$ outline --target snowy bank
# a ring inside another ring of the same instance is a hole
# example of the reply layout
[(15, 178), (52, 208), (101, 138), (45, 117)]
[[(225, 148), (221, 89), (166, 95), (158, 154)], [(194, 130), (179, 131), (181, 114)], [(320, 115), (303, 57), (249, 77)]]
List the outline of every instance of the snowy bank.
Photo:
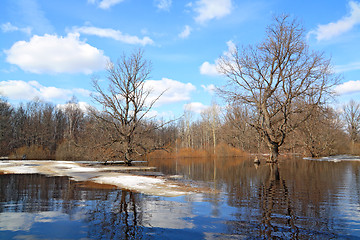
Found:
[(360, 156), (344, 155), (334, 155), (336, 156), (332, 156), (317, 158), (313, 158), (307, 157), (303, 158), (306, 160), (319, 161), (333, 162), (350, 161), (360, 161)]
[(35, 161), (0, 161), (0, 172), (7, 174), (44, 174), (50, 176), (66, 176), (75, 181), (90, 181), (103, 184), (113, 185), (120, 188), (151, 195), (163, 196), (170, 197), (184, 195), (196, 192), (196, 189), (184, 186), (177, 182), (169, 180), (163, 177), (142, 176), (121, 172), (118, 171), (125, 171), (138, 170), (136, 171), (155, 169), (147, 167), (135, 167), (113, 166), (88, 166), (70, 161)]

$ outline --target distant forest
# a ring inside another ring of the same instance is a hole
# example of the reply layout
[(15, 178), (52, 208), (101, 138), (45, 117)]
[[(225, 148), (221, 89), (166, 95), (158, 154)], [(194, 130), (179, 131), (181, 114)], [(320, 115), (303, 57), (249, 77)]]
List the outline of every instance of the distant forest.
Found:
[[(12, 158), (21, 159), (25, 154), (27, 159), (87, 160), (96, 160), (105, 161), (109, 157), (117, 158), (109, 152), (116, 150), (101, 144), (107, 142), (110, 133), (100, 126), (98, 120), (90, 114), (81, 110), (75, 99), (67, 103), (65, 107), (59, 108), (52, 104), (36, 100), (14, 107), (9, 104), (4, 98), (0, 100), (0, 156), (8, 156)], [(229, 106), (223, 111), (215, 104), (201, 113), (201, 117), (196, 121), (190, 112), (185, 112), (181, 118), (164, 125), (148, 133), (148, 141), (155, 142), (164, 149), (159, 149), (153, 156), (178, 156), (197, 157), (211, 156), (215, 154), (222, 156), (234, 156), (246, 153), (267, 153), (269, 149), (254, 129), (247, 124), (249, 116), (245, 108), (240, 106)], [(344, 153), (360, 154), (360, 146), (358, 137), (360, 122), (360, 105), (353, 101), (345, 106), (341, 114), (329, 107), (318, 108), (317, 112), (300, 127), (290, 134), (281, 149), (281, 153), (295, 153), (303, 155), (316, 157)], [(157, 120), (143, 120), (148, 124)]]

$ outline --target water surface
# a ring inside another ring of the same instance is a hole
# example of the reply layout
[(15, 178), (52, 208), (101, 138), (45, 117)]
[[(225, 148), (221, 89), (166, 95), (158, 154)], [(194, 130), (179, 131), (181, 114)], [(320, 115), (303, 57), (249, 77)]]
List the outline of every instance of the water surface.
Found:
[(211, 188), (213, 192), (198, 193), (179, 197), (166, 198), (141, 194), (105, 186), (71, 181), (66, 177), (48, 177), (37, 174), (15, 175), (0, 175), (0, 239), (353, 239), (360, 238), (360, 161), (314, 161), (299, 159), (283, 159), (277, 166), (264, 164), (254, 165), (250, 159), (228, 158), (226, 159), (210, 159), (154, 160), (149, 164), (157, 167), (157, 171), (167, 175), (176, 175), (181, 182), (204, 189)]

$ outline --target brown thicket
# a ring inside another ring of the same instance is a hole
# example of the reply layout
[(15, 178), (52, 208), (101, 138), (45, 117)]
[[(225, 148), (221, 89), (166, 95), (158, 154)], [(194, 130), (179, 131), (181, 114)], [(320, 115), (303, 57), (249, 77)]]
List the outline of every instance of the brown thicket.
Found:
[(345, 122), (346, 126), (346, 130), (350, 138), (351, 142), (351, 153), (356, 154), (360, 154), (359, 142), (360, 124), (360, 104), (355, 102), (356, 101), (351, 100), (348, 104), (344, 105), (343, 110), (343, 118)]

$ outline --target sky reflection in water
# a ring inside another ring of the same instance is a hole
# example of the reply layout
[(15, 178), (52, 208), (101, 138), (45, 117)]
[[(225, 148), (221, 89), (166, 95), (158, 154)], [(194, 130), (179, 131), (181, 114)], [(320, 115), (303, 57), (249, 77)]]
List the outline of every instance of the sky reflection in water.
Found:
[(345, 239), (360, 238), (360, 162), (352, 161), (313, 161), (298, 159), (283, 159), (277, 167), (264, 164), (256, 167), (249, 159), (205, 159), (189, 160), (184, 159), (176, 162), (169, 160), (149, 163), (165, 174), (174, 175), (183, 175), (183, 182), (201, 187), (209, 187), (216, 189), (216, 193), (199, 193), (170, 198), (151, 196), (113, 188), (101, 189), (97, 186), (93, 186), (71, 181), (66, 177), (46, 177), (38, 174), (28, 175), (0, 175), (0, 239), (157, 239), (260, 239), (264, 238), (305, 239), (313, 238), (320, 239)]

